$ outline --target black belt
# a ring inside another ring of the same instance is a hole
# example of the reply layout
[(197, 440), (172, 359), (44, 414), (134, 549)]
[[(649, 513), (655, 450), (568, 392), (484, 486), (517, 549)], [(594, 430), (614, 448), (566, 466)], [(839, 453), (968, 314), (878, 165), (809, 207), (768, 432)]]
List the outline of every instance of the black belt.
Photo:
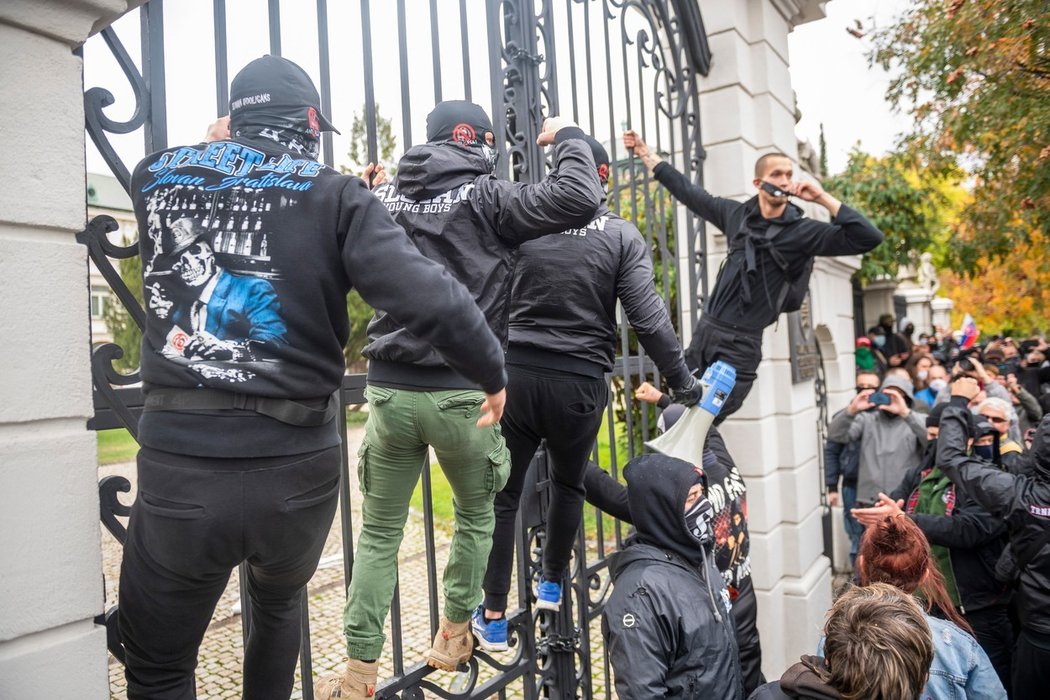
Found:
[(256, 396), (211, 389), (153, 389), (145, 396), (144, 411), (179, 411), (240, 409), (252, 411), (294, 426), (311, 427), (325, 425), (338, 414), (339, 404), (335, 394), (330, 396), (323, 407), (315, 408), (295, 400)]

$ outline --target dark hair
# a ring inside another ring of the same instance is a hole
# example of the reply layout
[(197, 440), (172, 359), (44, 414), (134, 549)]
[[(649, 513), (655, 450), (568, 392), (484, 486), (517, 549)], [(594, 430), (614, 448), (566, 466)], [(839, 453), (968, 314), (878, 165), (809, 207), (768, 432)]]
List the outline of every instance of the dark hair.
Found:
[(888, 583), (908, 593), (918, 593), (925, 602), (928, 612), (935, 606), (951, 621), (972, 635), (974, 631), (956, 610), (947, 591), (943, 576), (937, 568), (925, 535), (912, 520), (902, 514), (898, 516), (890, 516), (877, 523), (866, 528), (858, 551), (859, 577), (862, 585), (879, 582)]
[(783, 158), (791, 161), (791, 158), (786, 154), (779, 152), (775, 152), (762, 155), (755, 161), (755, 178), (762, 178), (765, 173), (765, 167), (767, 160), (774, 158)]

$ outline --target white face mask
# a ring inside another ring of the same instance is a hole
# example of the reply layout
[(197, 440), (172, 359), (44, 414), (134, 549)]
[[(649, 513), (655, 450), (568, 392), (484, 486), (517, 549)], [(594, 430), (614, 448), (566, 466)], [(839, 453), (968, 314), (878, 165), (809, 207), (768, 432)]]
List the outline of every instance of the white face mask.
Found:
[(928, 375), (928, 370), (919, 370), (917, 373), (917, 378), (924, 381), (927, 379)]
[(947, 380), (943, 379), (934, 379), (929, 382), (929, 386), (931, 390), (935, 393), (940, 393), (947, 385)]

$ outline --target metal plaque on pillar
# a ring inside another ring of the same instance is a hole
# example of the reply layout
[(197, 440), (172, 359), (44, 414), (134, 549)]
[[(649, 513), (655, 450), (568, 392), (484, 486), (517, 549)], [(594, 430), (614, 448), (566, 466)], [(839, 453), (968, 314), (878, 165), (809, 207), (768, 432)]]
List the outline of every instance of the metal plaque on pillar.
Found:
[(790, 357), (792, 376), (792, 383), (796, 384), (812, 380), (816, 377), (817, 367), (819, 359), (817, 343), (812, 321), (811, 304), (811, 299), (808, 293), (799, 311), (787, 314), (789, 335)]

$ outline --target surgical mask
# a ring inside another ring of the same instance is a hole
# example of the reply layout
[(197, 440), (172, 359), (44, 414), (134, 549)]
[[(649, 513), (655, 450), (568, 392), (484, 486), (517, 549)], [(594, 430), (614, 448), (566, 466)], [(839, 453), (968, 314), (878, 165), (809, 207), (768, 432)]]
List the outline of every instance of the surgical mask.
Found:
[(917, 378), (924, 381), (927, 379), (928, 375), (928, 370), (919, 370), (917, 373)]
[(994, 458), (994, 445), (975, 445), (973, 448), (975, 454), (987, 461), (992, 461)]
[(946, 388), (948, 384), (947, 380), (938, 378), (939, 379), (934, 379), (929, 382), (929, 388), (936, 394), (942, 391)]
[(885, 336), (881, 335), (876, 335), (874, 338), (874, 343), (876, 347), (881, 348), (885, 346), (886, 340)]
[(697, 541), (700, 546), (704, 546), (714, 540), (711, 525), (714, 515), (714, 510), (710, 501), (705, 497), (701, 497), (685, 512), (684, 517), (686, 529), (693, 538)]

